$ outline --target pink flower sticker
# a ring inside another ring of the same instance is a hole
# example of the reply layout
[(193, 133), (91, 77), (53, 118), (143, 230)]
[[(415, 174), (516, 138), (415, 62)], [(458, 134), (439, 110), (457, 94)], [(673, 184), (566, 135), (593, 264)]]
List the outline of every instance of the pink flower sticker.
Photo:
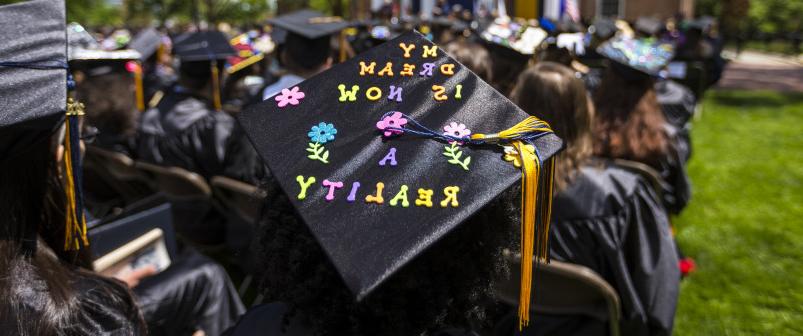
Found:
[(395, 134), (400, 134), (404, 132), (400, 130), (387, 129), (390, 127), (393, 128), (403, 128), (407, 124), (408, 120), (404, 118), (402, 112), (395, 112), (391, 115), (385, 117), (376, 124), (378, 129), (384, 131), (384, 136), (389, 137)]
[[(444, 135), (446, 135), (461, 138), (468, 137), (471, 133), (467, 126), (461, 123), (459, 124), (456, 122), (452, 122), (444, 127)], [(455, 141), (451, 141), (448, 143), (455, 143)], [(462, 145), (462, 142), (456, 142), (461, 145)]]
[(296, 86), (291, 89), (282, 89), (281, 94), (277, 95), (275, 99), (278, 103), (278, 107), (284, 107), (288, 105), (288, 104), (293, 105), (299, 105), (299, 100), (305, 97), (305, 93), (301, 92), (298, 86)]

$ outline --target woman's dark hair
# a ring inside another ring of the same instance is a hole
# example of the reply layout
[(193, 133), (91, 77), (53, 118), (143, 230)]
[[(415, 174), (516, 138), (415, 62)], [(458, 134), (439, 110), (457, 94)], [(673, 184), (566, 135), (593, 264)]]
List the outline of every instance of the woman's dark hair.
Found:
[(585, 88), (583, 81), (576, 77), (574, 71), (561, 64), (549, 62), (541, 62), (525, 71), (521, 74), (513, 91), (511, 99), (526, 112), (547, 122), (559, 137), (565, 141), (566, 149), (560, 153), (556, 161), (555, 176), (555, 188), (560, 191), (570, 184), (582, 165), (586, 164), (593, 153), (592, 125), (593, 117), (593, 108)]
[(493, 64), (489, 52), (481, 44), (464, 41), (455, 41), (446, 45), (446, 52), (456, 60), (464, 65), (480, 77), (484, 82), (491, 83), (493, 80)]
[(142, 321), (129, 291), (120, 284), (79, 269), (79, 265), (88, 265), (88, 251), (84, 248), (81, 253), (64, 252), (64, 211), (65, 196), (59, 176), (55, 152), (57, 142), (45, 140), (35, 144), (20, 156), (9, 162), (5, 162), (0, 170), (0, 180), (13, 182), (4, 183), (0, 192), (0, 297), (0, 330), (11, 335), (72, 335), (97, 334), (98, 317), (107, 318), (101, 322), (105, 325), (127, 325), (131, 327), (129, 334), (134, 334), (133, 328), (142, 330)]
[(267, 300), (285, 302), (292, 308), (286, 322), (299, 319), (311, 327), (316, 335), (417, 335), (442, 329), (447, 326), (467, 329), (486, 322), (488, 313), (485, 309), (492, 300), (495, 280), (507, 277), (509, 270), (503, 254), (505, 248), (515, 248), (518, 229), (518, 202), (513, 191), (504, 193), (392, 276), (388, 280), (360, 302), (356, 302), (337, 272), (288, 199), (275, 182), (263, 184), (268, 194), (259, 224), (258, 252), (262, 271), (261, 288)]
[(594, 96), (596, 115), (594, 123), (594, 133), (595, 137), (594, 150), (596, 155), (608, 158), (619, 158), (641, 162), (658, 168), (662, 159), (669, 153), (669, 139), (664, 127), (666, 122), (657, 99), (654, 87), (654, 80), (646, 75), (636, 76), (622, 76), (612, 66), (606, 72)]

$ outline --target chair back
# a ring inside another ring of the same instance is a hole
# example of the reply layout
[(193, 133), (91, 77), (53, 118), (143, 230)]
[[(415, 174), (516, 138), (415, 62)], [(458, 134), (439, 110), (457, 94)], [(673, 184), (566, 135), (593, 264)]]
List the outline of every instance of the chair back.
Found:
[(656, 195), (661, 195), (664, 188), (661, 186), (665, 183), (658, 171), (646, 164), (639, 162), (621, 159), (612, 160), (616, 165), (631, 171), (641, 176), (649, 183)]
[(211, 199), (212, 192), (210, 187), (203, 177), (197, 174), (178, 167), (164, 167), (148, 163), (136, 161), (134, 165), (138, 170), (147, 176), (152, 181), (155, 188), (164, 193), (169, 200), (174, 201), (183, 201), (206, 200)]
[(154, 194), (155, 190), (151, 188), (145, 176), (134, 167), (134, 161), (124, 154), (99, 148), (94, 146), (87, 146), (84, 167), (85, 177), (84, 181), (87, 192), (91, 195), (95, 194), (101, 199), (119, 198), (124, 206)]
[(244, 221), (248, 223), (253, 223), (258, 216), (262, 202), (266, 196), (265, 191), (253, 185), (223, 176), (216, 176), (211, 179), (210, 183), (215, 199), (228, 211), (240, 217)]
[[(610, 327), (611, 335), (619, 335), (620, 303), (618, 294), (606, 281), (593, 271), (583, 266), (556, 261), (552, 261), (548, 264), (534, 264), (533, 291), (531, 300), (531, 312), (555, 315), (586, 315), (607, 323)], [(512, 306), (518, 305), (519, 299), (520, 259), (516, 258), (512, 260), (512, 273), (510, 279), (499, 284), (496, 293), (499, 300)]]

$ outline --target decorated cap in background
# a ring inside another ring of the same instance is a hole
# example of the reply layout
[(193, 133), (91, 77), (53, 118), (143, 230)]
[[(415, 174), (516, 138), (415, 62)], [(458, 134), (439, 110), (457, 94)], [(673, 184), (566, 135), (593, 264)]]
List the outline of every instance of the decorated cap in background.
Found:
[[(551, 158), (563, 144), (542, 121), (529, 116), (492, 87), (417, 32), (408, 32), (277, 94), (241, 113), (237, 117), (260, 155), (349, 288), (359, 300), (509, 187), (521, 180), (526, 181), (528, 191), (541, 186), (544, 193)], [(530, 198), (524, 202), (530, 207), (536, 206), (536, 199)]]
[(258, 62), (264, 58), (265, 53), (255, 47), (253, 39), (247, 34), (241, 34), (229, 40), (232, 47), (237, 53), (233, 56), (228, 57), (228, 66), (226, 70), (228, 73), (232, 74)]
[(607, 58), (621, 65), (647, 75), (656, 76), (665, 68), (674, 55), (674, 45), (667, 43), (663, 43), (649, 39), (638, 39), (622, 37), (618, 37), (610, 40), (605, 43), (598, 48), (597, 52)]
[(68, 57), (70, 61), (113, 60), (140, 60), (141, 54), (135, 50), (131, 49), (115, 50), (105, 50), (83, 26), (74, 22), (67, 25), (68, 53)]
[(524, 23), (516, 21), (512, 21), (508, 18), (498, 18), (480, 34), (483, 40), (515, 51), (523, 55), (533, 55), (542, 42), (546, 39), (548, 35), (546, 31), (538, 27), (534, 27)]

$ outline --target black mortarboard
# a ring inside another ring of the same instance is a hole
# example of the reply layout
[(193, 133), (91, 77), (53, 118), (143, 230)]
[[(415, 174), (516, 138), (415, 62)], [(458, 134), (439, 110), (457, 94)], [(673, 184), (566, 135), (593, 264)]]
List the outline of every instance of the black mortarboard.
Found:
[(162, 42), (162, 35), (155, 29), (150, 27), (141, 31), (132, 39), (128, 45), (128, 48), (138, 51), (141, 55), (141, 60), (144, 61), (153, 55), (158, 49)]
[(230, 56), (236, 55), (236, 53), (229, 43), (229, 39), (221, 32), (217, 31), (200, 31), (178, 37), (173, 48), (174, 54), (178, 57), (180, 61), (202, 61), (225, 60)]
[(486, 42), (508, 48), (522, 55), (533, 55), (537, 49), (548, 36), (547, 32), (540, 28), (507, 19), (497, 19), (494, 23), (488, 26), (480, 35)]
[(312, 10), (302, 10), (276, 17), (268, 20), (274, 27), (278, 27), (291, 33), (296, 34), (308, 39), (315, 39), (331, 35), (340, 31), (349, 26), (348, 22), (337, 16), (327, 16), (320, 12)]
[(594, 21), (593, 26), (589, 27), (589, 31), (593, 34), (602, 39), (606, 39), (612, 37), (618, 30), (616, 26), (614, 21), (609, 19), (601, 18)]
[(67, 54), (64, 4), (57, 1), (40, 0), (1, 6), (0, 12), (0, 61), (0, 130), (0, 160), (12, 159), (34, 143), (50, 136), (64, 119), (67, 99)]
[[(62, 0), (37, 0), (26, 2), (0, 6), (0, 60), (0, 140), (0, 161), (12, 160), (36, 144), (50, 139), (61, 126), (65, 123), (64, 159), (65, 221), (65, 250), (76, 250), (87, 244), (80, 179), (81, 173), (79, 116), (83, 114), (83, 105), (67, 100), (67, 87), (72, 84), (67, 78), (67, 34), (65, 22), (65, 6)], [(26, 234), (25, 239), (30, 242), (37, 239)]]
[(663, 23), (661, 20), (651, 17), (639, 17), (636, 22), (634, 27), (636, 31), (649, 35), (654, 35), (660, 32), (663, 27)]
[[(347, 285), (359, 301), (389, 277), (521, 178), (522, 170), (505, 159), (503, 147), (491, 145), (498, 142), (524, 146), (527, 188), (538, 185), (538, 175), (533, 171), (560, 149), (563, 143), (541, 121), (528, 115), (485, 82), (417, 32), (408, 32), (292, 87), (239, 114), (238, 119), (257, 150)], [(527, 207), (536, 207), (535, 194), (527, 194)], [(514, 150), (508, 149), (507, 160), (521, 160)], [(525, 147), (524, 139), (532, 140), (534, 147)]]

